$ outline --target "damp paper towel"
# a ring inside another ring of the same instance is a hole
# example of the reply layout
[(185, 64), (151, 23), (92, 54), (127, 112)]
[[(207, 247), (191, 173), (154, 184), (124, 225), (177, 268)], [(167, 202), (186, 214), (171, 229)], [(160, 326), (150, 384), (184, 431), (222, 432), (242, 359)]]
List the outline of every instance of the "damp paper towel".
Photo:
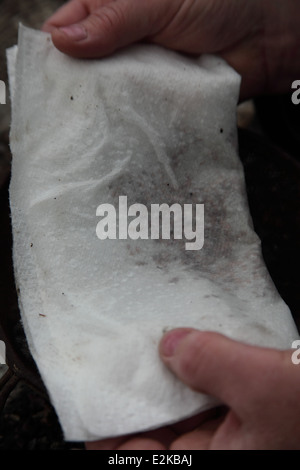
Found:
[[(11, 140), (13, 159), (10, 193), (13, 229), (15, 274), (18, 287), (21, 313), (30, 349), (54, 404), (67, 440), (91, 440), (151, 429), (185, 418), (215, 405), (215, 399), (191, 391), (169, 372), (159, 360), (158, 343), (164, 331), (181, 326), (217, 331), (248, 343), (279, 348), (289, 348), (297, 333), (289, 311), (273, 286), (262, 260), (259, 240), (253, 230), (246, 200), (243, 172), (237, 152), (236, 109), (240, 77), (218, 57), (209, 56), (193, 59), (150, 45), (137, 45), (102, 60), (88, 61), (76, 60), (57, 52), (47, 34), (21, 27), (18, 46), (8, 52), (13, 101)], [(189, 205), (198, 216), (194, 221), (198, 235), (197, 245), (190, 249), (188, 236), (150, 239), (151, 204), (164, 204), (179, 204), (183, 211)], [(117, 216), (116, 239), (99, 239), (95, 230), (101, 220), (114, 233), (112, 205)], [(149, 223), (148, 240), (142, 216), (132, 204), (143, 204), (148, 211)], [(96, 214), (98, 205), (111, 204), (109, 211)], [(204, 204), (204, 247), (201, 242), (202, 209)], [(124, 200), (130, 214), (126, 220)], [(138, 238), (139, 229), (144, 238)]]

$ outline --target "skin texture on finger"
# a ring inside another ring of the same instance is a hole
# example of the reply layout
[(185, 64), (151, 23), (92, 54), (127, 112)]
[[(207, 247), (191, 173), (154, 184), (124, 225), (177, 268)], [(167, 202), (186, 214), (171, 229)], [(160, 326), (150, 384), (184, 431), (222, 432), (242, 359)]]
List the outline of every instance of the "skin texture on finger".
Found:
[[(134, 42), (147, 38), (147, 36), (155, 34), (157, 30), (161, 29), (172, 15), (176, 5), (180, 4), (180, 0), (173, 0), (172, 3), (153, 0), (151, 2), (144, 0), (109, 0), (101, 2), (100, 7), (98, 2), (89, 2), (89, 14), (77, 24), (85, 33), (76, 39), (75, 35), (67, 34), (67, 29), (63, 28), (56, 28), (51, 31), (54, 45), (63, 52), (76, 57), (85, 58), (90, 58), (101, 57), (110, 54), (116, 50)], [(51, 21), (53, 25), (53, 17)], [(61, 23), (61, 17), (59, 21)]]
[(95, 441), (89, 441), (85, 442), (85, 446), (86, 450), (113, 450), (117, 449), (119, 445), (120, 445), (128, 439), (127, 436), (121, 436), (123, 437), (119, 437), (106, 439)]
[[(160, 350), (164, 361), (173, 372), (183, 381), (192, 388), (216, 396), (229, 406), (229, 410), (224, 420), (211, 438), (210, 449), (300, 449), (300, 430), (299, 426), (300, 408), (300, 377), (299, 370), (291, 361), (291, 351), (282, 351), (246, 345), (230, 339), (216, 333), (200, 332), (189, 329), (174, 330), (174, 338), (172, 342), (172, 332), (167, 333), (162, 341)], [(182, 336), (184, 330), (187, 336)]]
[(240, 42), (246, 38), (255, 36), (263, 27), (261, 0), (254, 0), (250, 2), (244, 2), (242, 9), (239, 0), (231, 0), (224, 2), (224, 0), (186, 0), (181, 2), (181, 6), (177, 9), (176, 13), (172, 18), (152, 39), (170, 48), (196, 54), (205, 53), (213, 53), (225, 50)]
[(91, 442), (86, 442), (85, 445), (86, 450), (166, 450), (166, 447), (158, 440), (153, 439), (144, 437), (134, 437), (128, 439), (124, 438), (120, 438), (103, 440)]
[(174, 441), (170, 447), (170, 450), (174, 451), (177, 450), (209, 450), (210, 445), (213, 437), (213, 431), (203, 431), (197, 430), (192, 432), (183, 435)]
[[(76, 57), (87, 58), (101, 57), (110, 54), (120, 48), (137, 41), (144, 40), (150, 41), (171, 49), (191, 54), (212, 53), (217, 53), (222, 56), (244, 77), (248, 78), (242, 81), (241, 97), (246, 98), (250, 94), (256, 94), (264, 88), (264, 65), (257, 62), (263, 58), (260, 48), (260, 42), (253, 39), (262, 26), (261, 13), (262, 9), (256, 6), (261, 2), (248, 2), (242, 10), (237, 0), (232, 0), (224, 5), (223, 0), (175, 0), (162, 2), (161, 0), (73, 0), (63, 7), (44, 24), (44, 30), (51, 31), (54, 45), (63, 52)], [(261, 72), (257, 75), (257, 67), (254, 67), (255, 73), (249, 78), (247, 73), (251, 67), (252, 62), (256, 64)], [(243, 49), (243, 53), (235, 54), (236, 50)], [(77, 27), (65, 28), (75, 23)], [(252, 53), (248, 54), (248, 42), (250, 47)], [(232, 21), (238, 15), (238, 21)]]
[(177, 436), (177, 435), (170, 427), (166, 426), (152, 431), (148, 431), (137, 435), (130, 435), (114, 438), (90, 442), (86, 442), (85, 445), (87, 450), (158, 450), (167, 449)]
[(119, 447), (118, 446), (118, 450), (167, 450), (167, 446), (166, 448), (162, 443), (157, 440), (148, 438), (142, 438), (144, 437), (139, 438), (137, 437), (126, 442)]
[(211, 442), (215, 432), (224, 418), (217, 418), (209, 421), (203, 424), (196, 429), (190, 432), (184, 433), (179, 437), (173, 441), (170, 447), (170, 450), (207, 450), (210, 448)]
[(63, 5), (49, 18), (45, 22), (42, 28), (42, 30), (49, 32), (58, 27), (66, 26), (78, 23), (82, 21), (87, 17), (94, 11), (115, 0), (71, 0)]
[(203, 424), (204, 423), (215, 418), (215, 417), (219, 415), (219, 413), (218, 409), (214, 408), (203, 412), (202, 412), (192, 417), (174, 424), (170, 425), (170, 427), (175, 434), (179, 435), (184, 434), (193, 430), (197, 428)]
[(72, 24), (82, 21), (89, 13), (89, 9), (85, 1), (81, 0), (72, 0), (58, 9), (43, 25), (42, 30), (46, 32), (51, 32), (55, 28)]
[[(262, 385), (268, 375), (272, 378), (274, 367), (280, 363), (281, 357), (279, 352), (247, 345), (230, 339), (218, 333), (204, 332), (188, 329), (179, 329), (166, 334), (160, 345), (160, 353), (163, 360), (174, 373), (185, 383), (194, 390), (213, 395), (227, 405), (232, 406), (238, 406), (242, 411), (244, 402), (248, 404), (253, 400), (253, 396), (263, 395)], [(170, 341), (173, 334), (180, 338), (172, 356), (166, 356), (164, 350), (166, 341)], [(183, 332), (187, 333), (185, 337), (180, 336)], [(273, 354), (279, 357), (274, 359)]]
[(240, 0), (232, 0), (225, 2), (221, 0), (215, 0), (209, 1), (205, 0), (191, 1), (183, 2), (182, 7), (167, 27), (151, 38), (152, 41), (178, 51), (197, 55), (205, 53), (217, 54), (224, 59), (242, 76), (240, 99), (243, 100), (259, 94), (265, 90), (267, 85), (265, 57), (265, 38), (264, 31), (265, 27), (264, 12), (261, 0), (256, 0), (244, 3), (242, 8)]
[[(122, 47), (122, 43), (127, 44), (131, 43), (130, 32), (135, 36), (134, 41), (150, 36), (151, 41), (156, 42), (166, 47), (184, 52), (198, 54), (222, 51), (236, 44), (246, 37), (255, 35), (257, 31), (262, 28), (260, 1), (248, 2), (241, 8), (238, 0), (232, 0), (228, 2), (221, 0), (175, 0), (162, 2), (157, 0), (73, 0), (66, 5), (60, 8), (45, 24), (58, 27), (86, 21), (87, 29), (91, 21), (95, 22), (93, 29), (99, 29), (103, 26), (101, 16), (103, 16), (104, 23), (108, 17), (110, 29), (120, 30), (120, 25), (117, 18), (118, 15), (124, 17), (125, 29), (119, 33), (120, 42), (115, 44), (115, 48)], [(88, 19), (89, 16), (95, 16), (95, 19)], [(227, 23), (231, 20), (229, 28)], [(99, 54), (103, 53), (100, 48)]]
[(242, 76), (241, 91), (241, 100), (264, 93), (285, 92), (289, 90), (291, 83), (300, 72), (300, 62), (296, 60), (300, 44), (300, 30), (298, 23), (300, 4), (294, 0), (253, 0), (241, 3), (239, 0), (73, 0), (57, 11), (45, 24), (43, 29), (52, 33), (53, 44), (62, 52), (79, 58), (99, 58), (110, 54), (118, 49), (138, 41), (153, 42), (164, 47), (185, 53), (197, 55), (208, 53), (220, 55)]
[(166, 426), (161, 428), (143, 433), (143, 434), (137, 437), (142, 438), (145, 440), (154, 441), (159, 442), (162, 447), (162, 448), (167, 449), (170, 445), (172, 441), (176, 438), (176, 434), (172, 428), (168, 426)]

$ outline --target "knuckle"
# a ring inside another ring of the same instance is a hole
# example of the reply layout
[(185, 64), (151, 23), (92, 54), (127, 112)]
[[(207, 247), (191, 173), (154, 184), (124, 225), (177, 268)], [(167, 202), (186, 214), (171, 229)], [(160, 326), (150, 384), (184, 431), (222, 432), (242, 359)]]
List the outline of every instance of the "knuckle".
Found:
[(112, 3), (105, 6), (98, 10), (94, 13), (95, 19), (102, 31), (102, 32), (117, 35), (117, 31), (122, 31), (123, 27), (125, 23), (125, 18), (124, 14), (120, 8), (113, 3)]

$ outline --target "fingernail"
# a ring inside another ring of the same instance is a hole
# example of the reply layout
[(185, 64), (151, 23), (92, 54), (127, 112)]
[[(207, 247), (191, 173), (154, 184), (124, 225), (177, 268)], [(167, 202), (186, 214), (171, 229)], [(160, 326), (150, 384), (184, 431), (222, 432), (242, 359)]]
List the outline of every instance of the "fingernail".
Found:
[(191, 333), (191, 330), (179, 329), (177, 330), (173, 330), (168, 333), (166, 333), (161, 342), (160, 347), (160, 351), (162, 355), (166, 357), (170, 357), (173, 356), (178, 346), (181, 342), (187, 335)]
[(87, 32), (83, 25), (78, 24), (74, 24), (72, 25), (66, 26), (58, 28), (60, 32), (61, 31), (65, 34), (71, 39), (76, 40), (74, 41), (79, 41), (87, 38)]

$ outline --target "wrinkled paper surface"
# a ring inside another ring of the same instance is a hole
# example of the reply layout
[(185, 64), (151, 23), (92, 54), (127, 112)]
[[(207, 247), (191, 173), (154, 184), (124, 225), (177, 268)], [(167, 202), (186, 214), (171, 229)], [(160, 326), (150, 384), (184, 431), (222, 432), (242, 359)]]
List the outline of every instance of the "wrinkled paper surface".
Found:
[[(219, 58), (210, 56), (193, 59), (150, 45), (137, 45), (102, 60), (88, 61), (75, 60), (62, 54), (54, 48), (49, 35), (21, 27), (18, 47), (8, 52), (13, 111), (11, 138), (13, 161), (10, 193), (13, 229), (15, 275), (20, 294), (20, 308), (29, 346), (57, 412), (67, 440), (90, 440), (150, 429), (188, 417), (216, 404), (214, 399), (191, 391), (171, 374), (159, 360), (157, 347), (164, 330), (182, 326), (217, 331), (248, 343), (287, 349), (297, 333), (289, 311), (273, 286), (262, 260), (259, 240), (253, 230), (246, 199), (243, 172), (237, 153), (236, 110), (240, 77)], [(185, 240), (99, 239), (96, 234), (98, 205), (107, 203), (118, 207), (119, 196), (127, 196), (129, 205), (140, 202), (150, 209), (150, 204), (205, 204), (205, 237), (203, 249), (190, 251), (185, 249)]]

